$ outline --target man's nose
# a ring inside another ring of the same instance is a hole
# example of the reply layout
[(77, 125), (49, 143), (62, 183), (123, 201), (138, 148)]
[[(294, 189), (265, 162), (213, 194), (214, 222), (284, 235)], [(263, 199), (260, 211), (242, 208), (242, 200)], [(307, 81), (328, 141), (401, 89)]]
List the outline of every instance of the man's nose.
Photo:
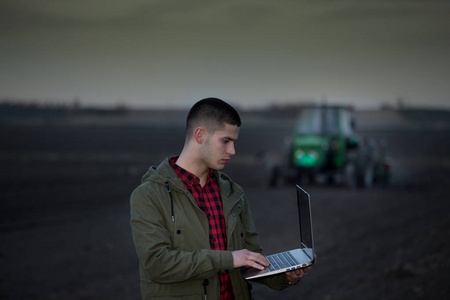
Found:
[(230, 155), (235, 155), (235, 148), (234, 143), (230, 143), (230, 144), (227, 149), (227, 153)]

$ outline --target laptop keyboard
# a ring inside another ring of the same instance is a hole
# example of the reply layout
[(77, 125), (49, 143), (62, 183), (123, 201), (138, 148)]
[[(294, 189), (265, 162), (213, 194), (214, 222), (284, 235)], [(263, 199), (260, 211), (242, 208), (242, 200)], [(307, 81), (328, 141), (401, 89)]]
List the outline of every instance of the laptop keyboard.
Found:
[(269, 271), (273, 271), (281, 269), (290, 267), (299, 264), (295, 258), (294, 258), (290, 252), (284, 252), (276, 254), (265, 257), (270, 261)]

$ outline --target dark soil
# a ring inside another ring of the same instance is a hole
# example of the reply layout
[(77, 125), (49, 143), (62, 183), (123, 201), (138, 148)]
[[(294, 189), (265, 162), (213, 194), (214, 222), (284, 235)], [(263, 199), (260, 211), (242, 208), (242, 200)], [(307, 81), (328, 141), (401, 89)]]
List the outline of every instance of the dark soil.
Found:
[[(179, 154), (185, 133), (181, 123), (158, 125), (89, 124), (79, 125), (3, 125), (0, 129), (0, 299), (140, 299), (138, 264), (132, 240), (129, 222), (129, 196), (148, 167), (166, 157)], [(389, 141), (388, 154), (392, 160), (392, 182), (387, 186), (375, 186), (369, 189), (349, 190), (339, 186), (305, 184), (304, 188), (311, 194), (317, 263), (299, 285), (279, 293), (254, 283), (255, 299), (442, 299), (450, 294), (450, 225), (449, 211), (450, 173), (450, 133), (448, 129), (412, 128), (362, 127), (364, 134)], [(264, 250), (267, 254), (296, 246), (298, 231), (296, 216), (291, 212), (295, 206), (295, 190), (293, 184), (268, 188), (268, 157), (280, 156), (284, 137), (291, 129), (282, 123), (255, 122), (242, 128), (237, 147), (237, 156), (224, 170), (246, 189)]]

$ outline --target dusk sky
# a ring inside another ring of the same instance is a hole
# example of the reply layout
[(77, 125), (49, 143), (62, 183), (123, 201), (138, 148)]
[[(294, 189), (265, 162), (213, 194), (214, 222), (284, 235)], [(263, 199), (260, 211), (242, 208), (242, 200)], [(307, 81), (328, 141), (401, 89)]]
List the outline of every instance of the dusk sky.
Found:
[(441, 0), (419, 1), (385, 0), (313, 1), (291, 0), (221, 0), (136, 0), (118, 1), (96, 0), (1, 0), (0, 5), (0, 99), (8, 99), (60, 103), (71, 103), (78, 98), (82, 105), (114, 106), (120, 104), (132, 107), (188, 107), (201, 98), (213, 96), (247, 107), (265, 106), (271, 103), (295, 103), (302, 100), (316, 100), (327, 99), (328, 103), (353, 104), (357, 107), (379, 107), (381, 103), (396, 104), (401, 97), (406, 105), (450, 108), (450, 1)]

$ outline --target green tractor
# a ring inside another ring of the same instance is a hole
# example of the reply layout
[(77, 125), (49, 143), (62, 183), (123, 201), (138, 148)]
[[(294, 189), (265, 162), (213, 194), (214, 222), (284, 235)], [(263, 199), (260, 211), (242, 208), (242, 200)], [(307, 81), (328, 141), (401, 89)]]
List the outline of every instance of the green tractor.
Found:
[(351, 187), (370, 187), (374, 182), (379, 168), (380, 154), (378, 146), (373, 139), (363, 139), (354, 132), (355, 125), (351, 115), (351, 111), (348, 107), (340, 106), (323, 106), (319, 107), (309, 107), (301, 109), (291, 138), (286, 142), (288, 159), (286, 165), (276, 167), (272, 170), (270, 185), (274, 186), (281, 180), (292, 180), (301, 181), (306, 179), (310, 183), (321, 183), (332, 182)]

